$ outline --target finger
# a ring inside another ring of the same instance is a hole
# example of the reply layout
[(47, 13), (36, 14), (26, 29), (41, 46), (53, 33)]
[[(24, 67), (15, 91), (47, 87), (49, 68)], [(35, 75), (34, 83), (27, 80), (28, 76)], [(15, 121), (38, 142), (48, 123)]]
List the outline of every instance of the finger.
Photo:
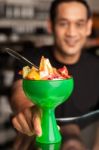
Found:
[(31, 131), (32, 133), (34, 131), (32, 119), (33, 118), (32, 115), (33, 117), (32, 112), (30, 108), (26, 109), (25, 109), (23, 113), (24, 113), (24, 116), (28, 124)]
[(28, 132), (24, 131), (17, 119), (16, 117), (15, 120), (14, 118), (12, 122), (15, 129), (16, 129), (23, 134), (25, 134), (29, 136), (32, 136), (36, 133), (32, 132)]
[(12, 123), (15, 129), (16, 129), (20, 132), (23, 133), (23, 130), (16, 117), (12, 119)]
[(36, 115), (40, 116), (41, 119), (42, 116), (42, 112), (40, 108), (38, 106), (34, 105), (34, 106), (30, 108), (32, 112), (33, 117), (34, 116)]
[(41, 136), (42, 135), (41, 122), (40, 117), (37, 115), (36, 114), (33, 118), (34, 130), (36, 135)]
[(21, 126), (21, 127), (26, 134), (28, 134), (32, 132), (31, 129), (30, 129), (28, 124), (23, 113), (19, 113), (19, 116), (18, 114), (17, 119), (19, 123)]

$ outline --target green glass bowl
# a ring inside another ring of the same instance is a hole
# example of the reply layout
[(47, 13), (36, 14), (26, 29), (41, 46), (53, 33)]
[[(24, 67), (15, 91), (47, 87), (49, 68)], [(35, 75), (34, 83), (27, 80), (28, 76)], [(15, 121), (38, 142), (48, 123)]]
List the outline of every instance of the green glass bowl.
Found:
[(59, 80), (29, 80), (23, 79), (23, 89), (26, 95), (29, 99), (30, 100), (35, 104), (39, 106), (42, 110), (42, 117), (41, 122), (42, 132), (42, 136), (36, 138), (36, 141), (42, 143), (56, 143), (60, 141), (61, 140), (61, 136), (58, 130), (57, 125), (54, 114), (55, 107), (56, 107), (63, 102), (67, 100), (68, 100), (68, 98), (72, 92), (73, 90), (73, 84), (74, 86), (73, 78), (69, 78), (71, 79)]

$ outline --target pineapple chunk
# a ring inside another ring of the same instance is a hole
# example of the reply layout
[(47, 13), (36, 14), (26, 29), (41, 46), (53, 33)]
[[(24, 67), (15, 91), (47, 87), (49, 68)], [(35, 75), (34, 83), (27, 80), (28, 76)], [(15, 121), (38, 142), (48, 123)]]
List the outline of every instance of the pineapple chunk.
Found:
[(34, 80), (40, 80), (40, 76), (38, 71), (33, 67), (32, 68), (28, 74), (27, 77), (27, 79)]
[(30, 71), (30, 67), (29, 66), (25, 66), (24, 68), (23, 66), (22, 75), (23, 73), (23, 78), (26, 78), (27, 76)]

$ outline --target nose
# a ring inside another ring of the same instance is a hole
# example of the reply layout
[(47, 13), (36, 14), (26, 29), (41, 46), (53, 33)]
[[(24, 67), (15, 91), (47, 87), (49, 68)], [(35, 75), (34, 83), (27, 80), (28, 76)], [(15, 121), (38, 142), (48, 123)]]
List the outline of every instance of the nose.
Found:
[(76, 25), (69, 25), (66, 33), (68, 37), (75, 37), (77, 34), (77, 30), (75, 26)]

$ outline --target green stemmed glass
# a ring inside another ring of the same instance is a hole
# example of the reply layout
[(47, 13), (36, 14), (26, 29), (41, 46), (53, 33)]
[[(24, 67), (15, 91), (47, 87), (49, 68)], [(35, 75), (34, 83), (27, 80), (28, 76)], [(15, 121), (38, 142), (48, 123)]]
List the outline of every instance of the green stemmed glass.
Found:
[(57, 143), (61, 141), (61, 136), (59, 131), (57, 125), (55, 117), (55, 113), (54, 112), (56, 107), (63, 102), (67, 100), (68, 100), (68, 98), (72, 92), (73, 88), (73, 78), (69, 78), (71, 79), (59, 80), (31, 80), (23, 79), (23, 89), (26, 95), (32, 102), (40, 107), (42, 111), (41, 125), (42, 129), (42, 134), (39, 138), (37, 135), (36, 140), (36, 142), (43, 143), (49, 143), (47, 144), (53, 143)]

